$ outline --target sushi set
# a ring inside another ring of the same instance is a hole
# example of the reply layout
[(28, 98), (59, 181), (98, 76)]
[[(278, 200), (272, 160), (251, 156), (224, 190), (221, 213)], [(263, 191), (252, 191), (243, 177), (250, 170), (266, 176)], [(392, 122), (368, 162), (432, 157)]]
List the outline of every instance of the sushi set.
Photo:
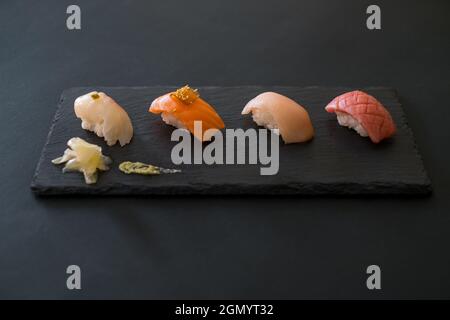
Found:
[[(431, 185), (395, 90), (384, 88), (368, 88), (357, 90), (347, 88), (242, 86), (238, 87), (202, 87), (195, 89), (187, 86), (181, 87), (135, 87), (73, 88), (64, 91), (31, 185), (32, 190), (39, 195), (77, 194), (122, 195), (221, 194), (244, 194), (265, 195), (296, 194), (311, 195), (384, 194), (425, 195), (431, 193)], [(185, 161), (174, 160), (174, 154), (181, 144), (173, 137), (193, 138), (180, 154)], [(272, 170), (262, 170), (256, 160), (258, 156), (269, 161)], [(226, 161), (221, 158), (224, 131), (226, 134)], [(202, 155), (210, 148), (209, 160), (199, 161), (196, 152)], [(234, 140), (233, 132), (244, 135), (240, 145)], [(234, 155), (240, 156), (239, 152), (244, 154), (240, 161), (234, 162)], [(195, 161), (189, 160), (193, 149)], [(270, 151), (263, 154), (267, 144)], [(253, 129), (255, 140), (251, 140)]]

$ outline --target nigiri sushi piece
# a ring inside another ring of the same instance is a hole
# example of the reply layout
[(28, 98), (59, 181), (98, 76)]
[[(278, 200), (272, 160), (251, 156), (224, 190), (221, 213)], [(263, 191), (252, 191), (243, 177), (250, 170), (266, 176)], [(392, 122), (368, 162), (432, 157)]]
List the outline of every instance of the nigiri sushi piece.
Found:
[(336, 113), (338, 122), (341, 126), (345, 126), (355, 130), (362, 137), (369, 137), (373, 143), (378, 143), (384, 139), (391, 137), (396, 131), (396, 127), (390, 114), (380, 102), (372, 96), (362, 91), (357, 90), (345, 93), (333, 99), (325, 108), (328, 113)]
[(77, 117), (81, 119), (82, 123), (81, 124), (82, 128), (93, 132), (98, 136), (104, 138), (108, 146), (113, 146), (118, 140), (121, 146), (123, 146), (129, 143), (133, 135), (133, 129), (130, 118), (125, 110), (111, 98), (109, 96), (102, 92), (93, 91), (77, 98), (74, 103), (74, 110)]
[(308, 113), (303, 107), (293, 100), (280, 94), (273, 92), (264, 92), (251, 100), (247, 103), (242, 111), (242, 115), (252, 113), (253, 120), (260, 126), (263, 126), (271, 130), (277, 129), (285, 144), (305, 142), (313, 138), (314, 134), (314, 130)]
[[(168, 93), (154, 100), (149, 108), (149, 112), (161, 115), (162, 120), (169, 125), (179, 128), (188, 129), (195, 137), (201, 141), (210, 141), (214, 132), (224, 128), (224, 122), (211, 105), (201, 99), (197, 89), (194, 90), (187, 85), (173, 92)], [(194, 130), (196, 121), (201, 121), (201, 130)], [(205, 135), (206, 131), (211, 129), (209, 135)]]
[(105, 171), (109, 169), (108, 165), (112, 163), (111, 159), (108, 157), (103, 155), (101, 147), (94, 144), (91, 144), (80, 138), (76, 137), (70, 139), (67, 144), (70, 148), (67, 148), (62, 156), (52, 160), (52, 164), (59, 164), (66, 163), (63, 169), (63, 173), (67, 172), (76, 171), (83, 173), (86, 184), (92, 184), (97, 182), (97, 170)]

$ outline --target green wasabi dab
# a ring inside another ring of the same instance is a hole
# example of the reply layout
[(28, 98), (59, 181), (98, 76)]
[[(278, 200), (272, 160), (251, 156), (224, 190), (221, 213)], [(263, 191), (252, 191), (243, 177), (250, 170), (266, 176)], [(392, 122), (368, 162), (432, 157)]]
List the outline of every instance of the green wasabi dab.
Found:
[(162, 173), (176, 173), (181, 172), (181, 170), (171, 169), (166, 169), (148, 164), (143, 163), (139, 162), (135, 162), (125, 161), (126, 162), (122, 162), (119, 166), (119, 170), (125, 173), (126, 174), (130, 174), (153, 175), (158, 175)]

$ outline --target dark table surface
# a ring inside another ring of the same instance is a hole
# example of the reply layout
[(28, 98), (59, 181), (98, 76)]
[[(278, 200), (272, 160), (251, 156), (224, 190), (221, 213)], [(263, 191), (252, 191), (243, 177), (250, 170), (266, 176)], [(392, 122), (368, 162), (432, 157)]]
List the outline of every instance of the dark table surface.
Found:
[[(76, 1), (82, 12), (82, 30), (69, 32), (66, 27), (66, 9), (73, 1), (10, 1), (0, 2), (0, 147), (0, 298), (416, 298), (450, 298), (450, 210), (449, 135), (450, 44), (449, 1), (377, 1), (382, 13), (382, 30), (370, 31), (366, 28), (366, 11), (369, 1), (234, 0), (230, 1)], [(29, 185), (62, 89), (75, 86), (108, 86), (185, 85), (264, 85), (387, 86), (397, 88), (433, 184), (434, 194), (427, 198), (385, 198), (216, 197), (39, 198), (30, 193)], [(380, 265), (382, 273), (382, 291), (369, 291), (366, 287), (366, 267), (372, 264)], [(82, 271), (82, 291), (66, 289), (66, 266), (78, 264)]]

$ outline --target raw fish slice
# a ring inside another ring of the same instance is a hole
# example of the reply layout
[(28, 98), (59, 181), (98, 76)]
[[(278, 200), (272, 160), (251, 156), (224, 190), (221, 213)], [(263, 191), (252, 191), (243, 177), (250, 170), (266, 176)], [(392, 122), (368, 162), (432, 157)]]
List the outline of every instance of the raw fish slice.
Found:
[(396, 127), (390, 114), (380, 102), (372, 96), (362, 91), (351, 91), (343, 94), (333, 99), (325, 108), (328, 113), (336, 113), (339, 124), (353, 129), (359, 133), (363, 137), (369, 136), (372, 142), (378, 143), (384, 139), (391, 137), (396, 131)]
[(314, 130), (308, 112), (300, 105), (290, 98), (274, 92), (266, 92), (259, 95), (248, 102), (242, 111), (242, 115), (252, 113), (253, 119), (258, 125), (263, 126), (271, 130), (278, 129), (285, 144), (304, 142), (313, 138)]
[(74, 107), (76, 116), (82, 120), (82, 128), (96, 133), (99, 137), (103, 137), (109, 146), (114, 145), (118, 140), (121, 146), (129, 143), (133, 135), (133, 128), (129, 117), (125, 110), (112, 99), (104, 93), (94, 91), (79, 97), (75, 100)]
[[(189, 86), (185, 86), (174, 92), (168, 93), (154, 100), (149, 108), (149, 112), (157, 114), (161, 114), (163, 121), (170, 125), (180, 128), (186, 129), (192, 133), (195, 137), (201, 141), (207, 141), (211, 139), (211, 136), (204, 136), (205, 132), (210, 129), (217, 130), (223, 129), (225, 127), (224, 123), (212, 106), (202, 99), (200, 97), (197, 91), (192, 89)], [(194, 121), (202, 121), (202, 132), (200, 133), (195, 132), (194, 127)]]

